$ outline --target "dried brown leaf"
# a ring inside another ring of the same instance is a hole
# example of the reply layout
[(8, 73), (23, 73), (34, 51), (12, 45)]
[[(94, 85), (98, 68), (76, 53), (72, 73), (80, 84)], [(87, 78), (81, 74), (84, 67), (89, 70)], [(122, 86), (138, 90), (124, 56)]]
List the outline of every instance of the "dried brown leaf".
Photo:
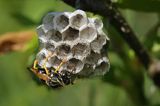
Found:
[(35, 32), (33, 31), (23, 31), (21, 32), (11, 32), (4, 34), (0, 36), (0, 55), (3, 54), (14, 51), (17, 51), (22, 50), (26, 43), (32, 39), (32, 38), (35, 34)]

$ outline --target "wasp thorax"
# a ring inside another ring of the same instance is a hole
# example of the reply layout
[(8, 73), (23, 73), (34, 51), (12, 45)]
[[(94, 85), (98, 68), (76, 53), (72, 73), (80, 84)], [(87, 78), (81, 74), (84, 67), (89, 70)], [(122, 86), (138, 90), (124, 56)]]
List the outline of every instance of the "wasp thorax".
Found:
[[(103, 24), (101, 20), (96, 18), (88, 18), (85, 12), (81, 10), (77, 10), (73, 12), (70, 12), (48, 13), (43, 19), (43, 23), (37, 29), (39, 41), (40, 49), (39, 53), (37, 55), (38, 64), (39, 66), (43, 66), (44, 64), (42, 63), (46, 62), (45, 64), (47, 68), (52, 68), (56, 69), (58, 68), (59, 73), (65, 72), (66, 74), (67, 72), (81, 76), (100, 75), (102, 75), (106, 73), (109, 69), (109, 60), (106, 53), (103, 52), (108, 48), (104, 48), (109, 44), (109, 39), (102, 29), (103, 28)], [(49, 54), (55, 54), (47, 58)], [(63, 65), (59, 66), (63, 61)], [(68, 78), (65, 75), (66, 79)]]

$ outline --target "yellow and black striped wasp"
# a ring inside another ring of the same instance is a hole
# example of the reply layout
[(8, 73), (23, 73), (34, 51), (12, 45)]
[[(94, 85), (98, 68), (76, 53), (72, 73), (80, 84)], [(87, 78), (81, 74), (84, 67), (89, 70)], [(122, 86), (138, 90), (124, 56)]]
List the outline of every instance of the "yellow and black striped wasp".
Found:
[(49, 57), (53, 56), (53, 54), (46, 57), (46, 58), (43, 66), (39, 66), (38, 63), (38, 62), (39, 61), (35, 60), (32, 67), (28, 69), (30, 70), (42, 81), (46, 83), (49, 87), (56, 88), (62, 87), (66, 85), (73, 84), (74, 81), (76, 77), (76, 75), (75, 75), (70, 72), (66, 70), (59, 71), (59, 70), (66, 61), (66, 59), (63, 59), (62, 61), (56, 69), (52, 68), (54, 67), (49, 68), (48, 69), (45, 65)]

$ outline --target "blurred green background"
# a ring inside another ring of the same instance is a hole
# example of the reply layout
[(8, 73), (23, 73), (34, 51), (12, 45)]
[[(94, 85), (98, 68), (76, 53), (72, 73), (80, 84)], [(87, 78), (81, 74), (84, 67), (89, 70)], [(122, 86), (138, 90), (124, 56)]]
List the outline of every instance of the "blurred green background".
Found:
[[(16, 51), (0, 55), (0, 106), (144, 106), (160, 106), (160, 90), (154, 85), (152, 81), (148, 76), (145, 70), (136, 57), (134, 53), (128, 46), (120, 37), (118, 32), (113, 28), (107, 17), (101, 17), (104, 23), (104, 29), (110, 38), (111, 39), (111, 43), (108, 51), (111, 64), (111, 68), (109, 74), (108, 72), (105, 76), (86, 79), (80, 79), (76, 81), (76, 84), (67, 86), (63, 88), (54, 90), (49, 89), (45, 86), (37, 84), (32, 78), (26, 67), (28, 67), (34, 57), (34, 54), (38, 47), (37, 42), (37, 37), (35, 34), (32, 40), (28, 41), (22, 51)], [(75, 9), (58, 0), (0, 0), (0, 36), (8, 32), (15, 32), (24, 31), (28, 30), (35, 31), (36, 27), (41, 24), (41, 20), (43, 16), (47, 13), (51, 11), (73, 11)], [(140, 40), (149, 51), (151, 55), (157, 57), (155, 58), (160, 58), (160, 1), (158, 0), (141, 0), (141, 3), (137, 0), (114, 0), (118, 5), (123, 15), (134, 31), (138, 36)], [(94, 14), (88, 13), (89, 16), (94, 16)]]

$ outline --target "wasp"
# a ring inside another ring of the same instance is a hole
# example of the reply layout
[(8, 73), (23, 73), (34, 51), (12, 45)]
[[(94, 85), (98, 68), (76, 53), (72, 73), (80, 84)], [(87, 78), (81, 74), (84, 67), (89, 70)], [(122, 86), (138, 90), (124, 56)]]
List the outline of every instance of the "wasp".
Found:
[(46, 83), (49, 87), (56, 88), (62, 87), (66, 85), (73, 84), (76, 77), (77, 76), (72, 73), (66, 70), (59, 71), (59, 70), (66, 61), (66, 59), (63, 59), (61, 63), (60, 63), (56, 69), (52, 68), (54, 67), (49, 68), (48, 69), (45, 65), (49, 57), (50, 57), (52, 56), (47, 56), (45, 60), (44, 65), (42, 67), (38, 65), (38, 61), (36, 59), (34, 62), (32, 67), (28, 69), (30, 70), (42, 81)]

